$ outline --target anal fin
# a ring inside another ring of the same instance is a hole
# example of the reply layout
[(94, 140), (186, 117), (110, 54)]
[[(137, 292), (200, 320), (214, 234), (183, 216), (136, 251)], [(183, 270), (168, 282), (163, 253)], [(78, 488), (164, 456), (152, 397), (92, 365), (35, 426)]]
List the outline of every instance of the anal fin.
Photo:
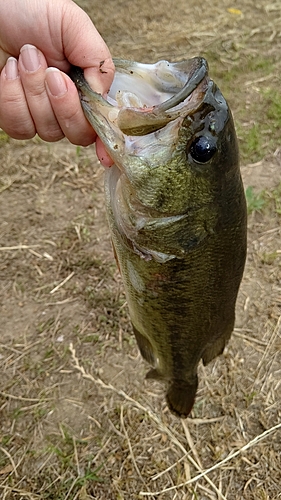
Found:
[(154, 353), (153, 348), (149, 340), (136, 329), (133, 324), (133, 328), (134, 334), (136, 338), (139, 349), (142, 356), (147, 362), (153, 366), (154, 366), (156, 361)]
[(158, 372), (157, 368), (152, 368), (152, 369), (148, 371), (145, 378), (148, 379), (160, 380), (161, 381), (165, 380), (165, 378)]

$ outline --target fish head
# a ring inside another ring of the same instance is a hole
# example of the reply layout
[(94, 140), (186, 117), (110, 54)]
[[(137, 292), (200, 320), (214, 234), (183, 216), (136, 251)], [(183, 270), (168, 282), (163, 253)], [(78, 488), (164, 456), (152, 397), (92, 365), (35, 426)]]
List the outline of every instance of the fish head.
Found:
[(116, 74), (107, 99), (92, 91), (79, 70), (73, 68), (71, 76), (78, 87), (82, 106), (87, 117), (101, 139), (118, 169), (115, 181), (122, 180), (123, 197), (131, 198), (138, 207), (163, 216), (170, 216), (183, 214), (203, 204), (207, 206), (215, 200), (223, 185), (228, 173), (238, 169), (238, 147), (232, 117), (226, 101), (218, 88), (208, 75), (208, 66), (205, 59), (198, 57), (174, 63), (160, 61), (154, 64), (144, 64), (120, 60), (115, 60)]

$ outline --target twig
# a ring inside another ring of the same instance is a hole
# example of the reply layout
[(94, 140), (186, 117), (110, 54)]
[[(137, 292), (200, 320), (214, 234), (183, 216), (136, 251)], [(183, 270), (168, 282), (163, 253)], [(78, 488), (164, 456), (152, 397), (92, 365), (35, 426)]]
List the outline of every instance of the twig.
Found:
[(39, 244), (31, 245), (20, 245), (22, 244), (15, 246), (9, 246), (5, 247), (1, 246), (0, 248), (0, 252), (1, 251), (20, 250), (25, 249), (35, 248), (40, 246)]
[(190, 450), (193, 454), (198, 464), (199, 468), (203, 469), (202, 468), (202, 464), (200, 459), (198, 455), (193, 441), (191, 436), (187, 425), (185, 421), (183, 420), (181, 420), (182, 425), (186, 436), (187, 442), (190, 448)]
[(42, 401), (42, 399), (38, 398), (27, 398), (19, 396), (17, 396), (1, 391), (0, 390), (0, 395), (2, 395), (4, 397), (16, 400), (32, 402), (41, 402), (52, 401), (55, 399), (51, 398), (47, 398)]
[(249, 342), (250, 343), (254, 343), (263, 346), (267, 346), (267, 342), (263, 341), (260, 340), (253, 337), (252, 338), (243, 334), (240, 333), (236, 330), (233, 331), (233, 336), (235, 336), (243, 339), (244, 340)]
[(112, 437), (111, 435), (104, 444), (99, 450), (97, 454), (95, 456), (92, 461), (92, 463), (97, 463), (97, 461), (99, 457), (106, 448), (110, 441), (111, 441)]
[(164, 470), (163, 470), (150, 478), (154, 481), (158, 479), (163, 475), (167, 473), (171, 470), (181, 462), (187, 457), (187, 455), (183, 455), (182, 457), (178, 459), (175, 463), (171, 464), (169, 467)]
[[(265, 358), (266, 358), (279, 333), (281, 321), (281, 316), (279, 316), (278, 320), (270, 339), (267, 343), (266, 349), (264, 351), (263, 355), (260, 360), (258, 365), (257, 370), (259, 370), (259, 373)], [(256, 378), (259, 376), (258, 374)]]
[(58, 290), (73, 277), (74, 273), (73, 271), (72, 273), (71, 273), (60, 283), (54, 288), (50, 291), (50, 294), (52, 294), (56, 292)]
[(121, 406), (121, 410), (120, 417), (121, 425), (123, 429), (123, 431), (127, 440), (128, 445), (132, 461), (134, 465), (136, 471), (143, 484), (145, 485), (145, 482), (140, 472), (136, 462), (135, 459), (129, 436), (125, 427), (124, 418), (124, 409), (122, 404)]
[(9, 452), (2, 447), (0, 447), (0, 449), (9, 459), (13, 468), (13, 471), (16, 477), (18, 477), (17, 468), (13, 459)]
[[(158, 418), (150, 409), (145, 407), (137, 401), (132, 398), (121, 389), (116, 389), (113, 385), (104, 383), (100, 378), (96, 378), (91, 375), (85, 371), (84, 367), (79, 364), (79, 360), (76, 356), (76, 353), (72, 343), (69, 344), (69, 349), (72, 355), (72, 360), (73, 358), (75, 368), (82, 374), (83, 378), (87, 379), (107, 390), (113, 391), (130, 403), (142, 411), (148, 414), (156, 423), (160, 423)], [(185, 453), (188, 452), (184, 449)]]
[[(201, 473), (203, 472), (202, 469), (202, 465), (196, 449), (191, 436), (187, 425), (185, 421), (183, 420), (182, 419), (182, 424), (186, 437), (189, 447), (195, 458), (195, 460), (192, 459), (192, 462), (195, 468)], [(222, 500), (226, 500), (226, 498), (222, 493), (211, 480), (207, 475), (205, 478), (208, 483), (210, 484), (217, 494)], [(191, 460), (191, 457), (189, 457), (189, 460)]]
[(27, 491), (5, 485), (1, 485), (0, 483), (0, 489), (1, 487), (4, 491), (4, 492), (8, 490), (9, 492), (13, 493), (17, 493), (21, 495), (21, 499), (24, 496), (29, 498), (30, 500), (39, 499), (37, 500), (42, 500), (42, 497), (36, 494), (28, 492)]
[(219, 468), (223, 465), (239, 455), (256, 444), (261, 441), (281, 427), (281, 423), (280, 423), (265, 431), (261, 434), (257, 436), (241, 448), (213, 466), (187, 481), (178, 485), (153, 493), (154, 494), (144, 492), (140, 492), (140, 496), (156, 496), (188, 485), (196, 481), (197, 481), (211, 472)]

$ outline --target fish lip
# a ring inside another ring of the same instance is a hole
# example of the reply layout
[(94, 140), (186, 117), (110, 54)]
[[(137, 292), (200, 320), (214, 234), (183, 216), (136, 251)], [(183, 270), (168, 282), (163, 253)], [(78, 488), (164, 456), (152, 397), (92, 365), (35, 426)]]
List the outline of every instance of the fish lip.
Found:
[(190, 73), (185, 85), (178, 93), (158, 106), (158, 111), (167, 111), (172, 108), (176, 106), (187, 98), (198, 86), (207, 75), (208, 73), (208, 64), (205, 58), (199, 57), (188, 60), (192, 62)]

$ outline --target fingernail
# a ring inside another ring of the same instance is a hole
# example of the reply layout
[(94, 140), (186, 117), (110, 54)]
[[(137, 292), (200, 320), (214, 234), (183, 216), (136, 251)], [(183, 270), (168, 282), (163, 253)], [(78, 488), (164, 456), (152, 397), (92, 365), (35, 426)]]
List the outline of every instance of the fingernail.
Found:
[(60, 97), (66, 94), (67, 92), (67, 88), (65, 80), (62, 74), (57, 68), (50, 67), (46, 69), (46, 84), (49, 91), (54, 97)]
[(37, 48), (34, 46), (29, 44), (25, 44), (20, 50), (21, 58), (23, 65), (26, 70), (26, 71), (31, 72), (37, 71), (40, 67), (40, 63), (39, 54)]
[(16, 59), (13, 57), (9, 57), (6, 62), (5, 69), (5, 75), (7, 80), (15, 80), (18, 76), (18, 66), (17, 59)]

